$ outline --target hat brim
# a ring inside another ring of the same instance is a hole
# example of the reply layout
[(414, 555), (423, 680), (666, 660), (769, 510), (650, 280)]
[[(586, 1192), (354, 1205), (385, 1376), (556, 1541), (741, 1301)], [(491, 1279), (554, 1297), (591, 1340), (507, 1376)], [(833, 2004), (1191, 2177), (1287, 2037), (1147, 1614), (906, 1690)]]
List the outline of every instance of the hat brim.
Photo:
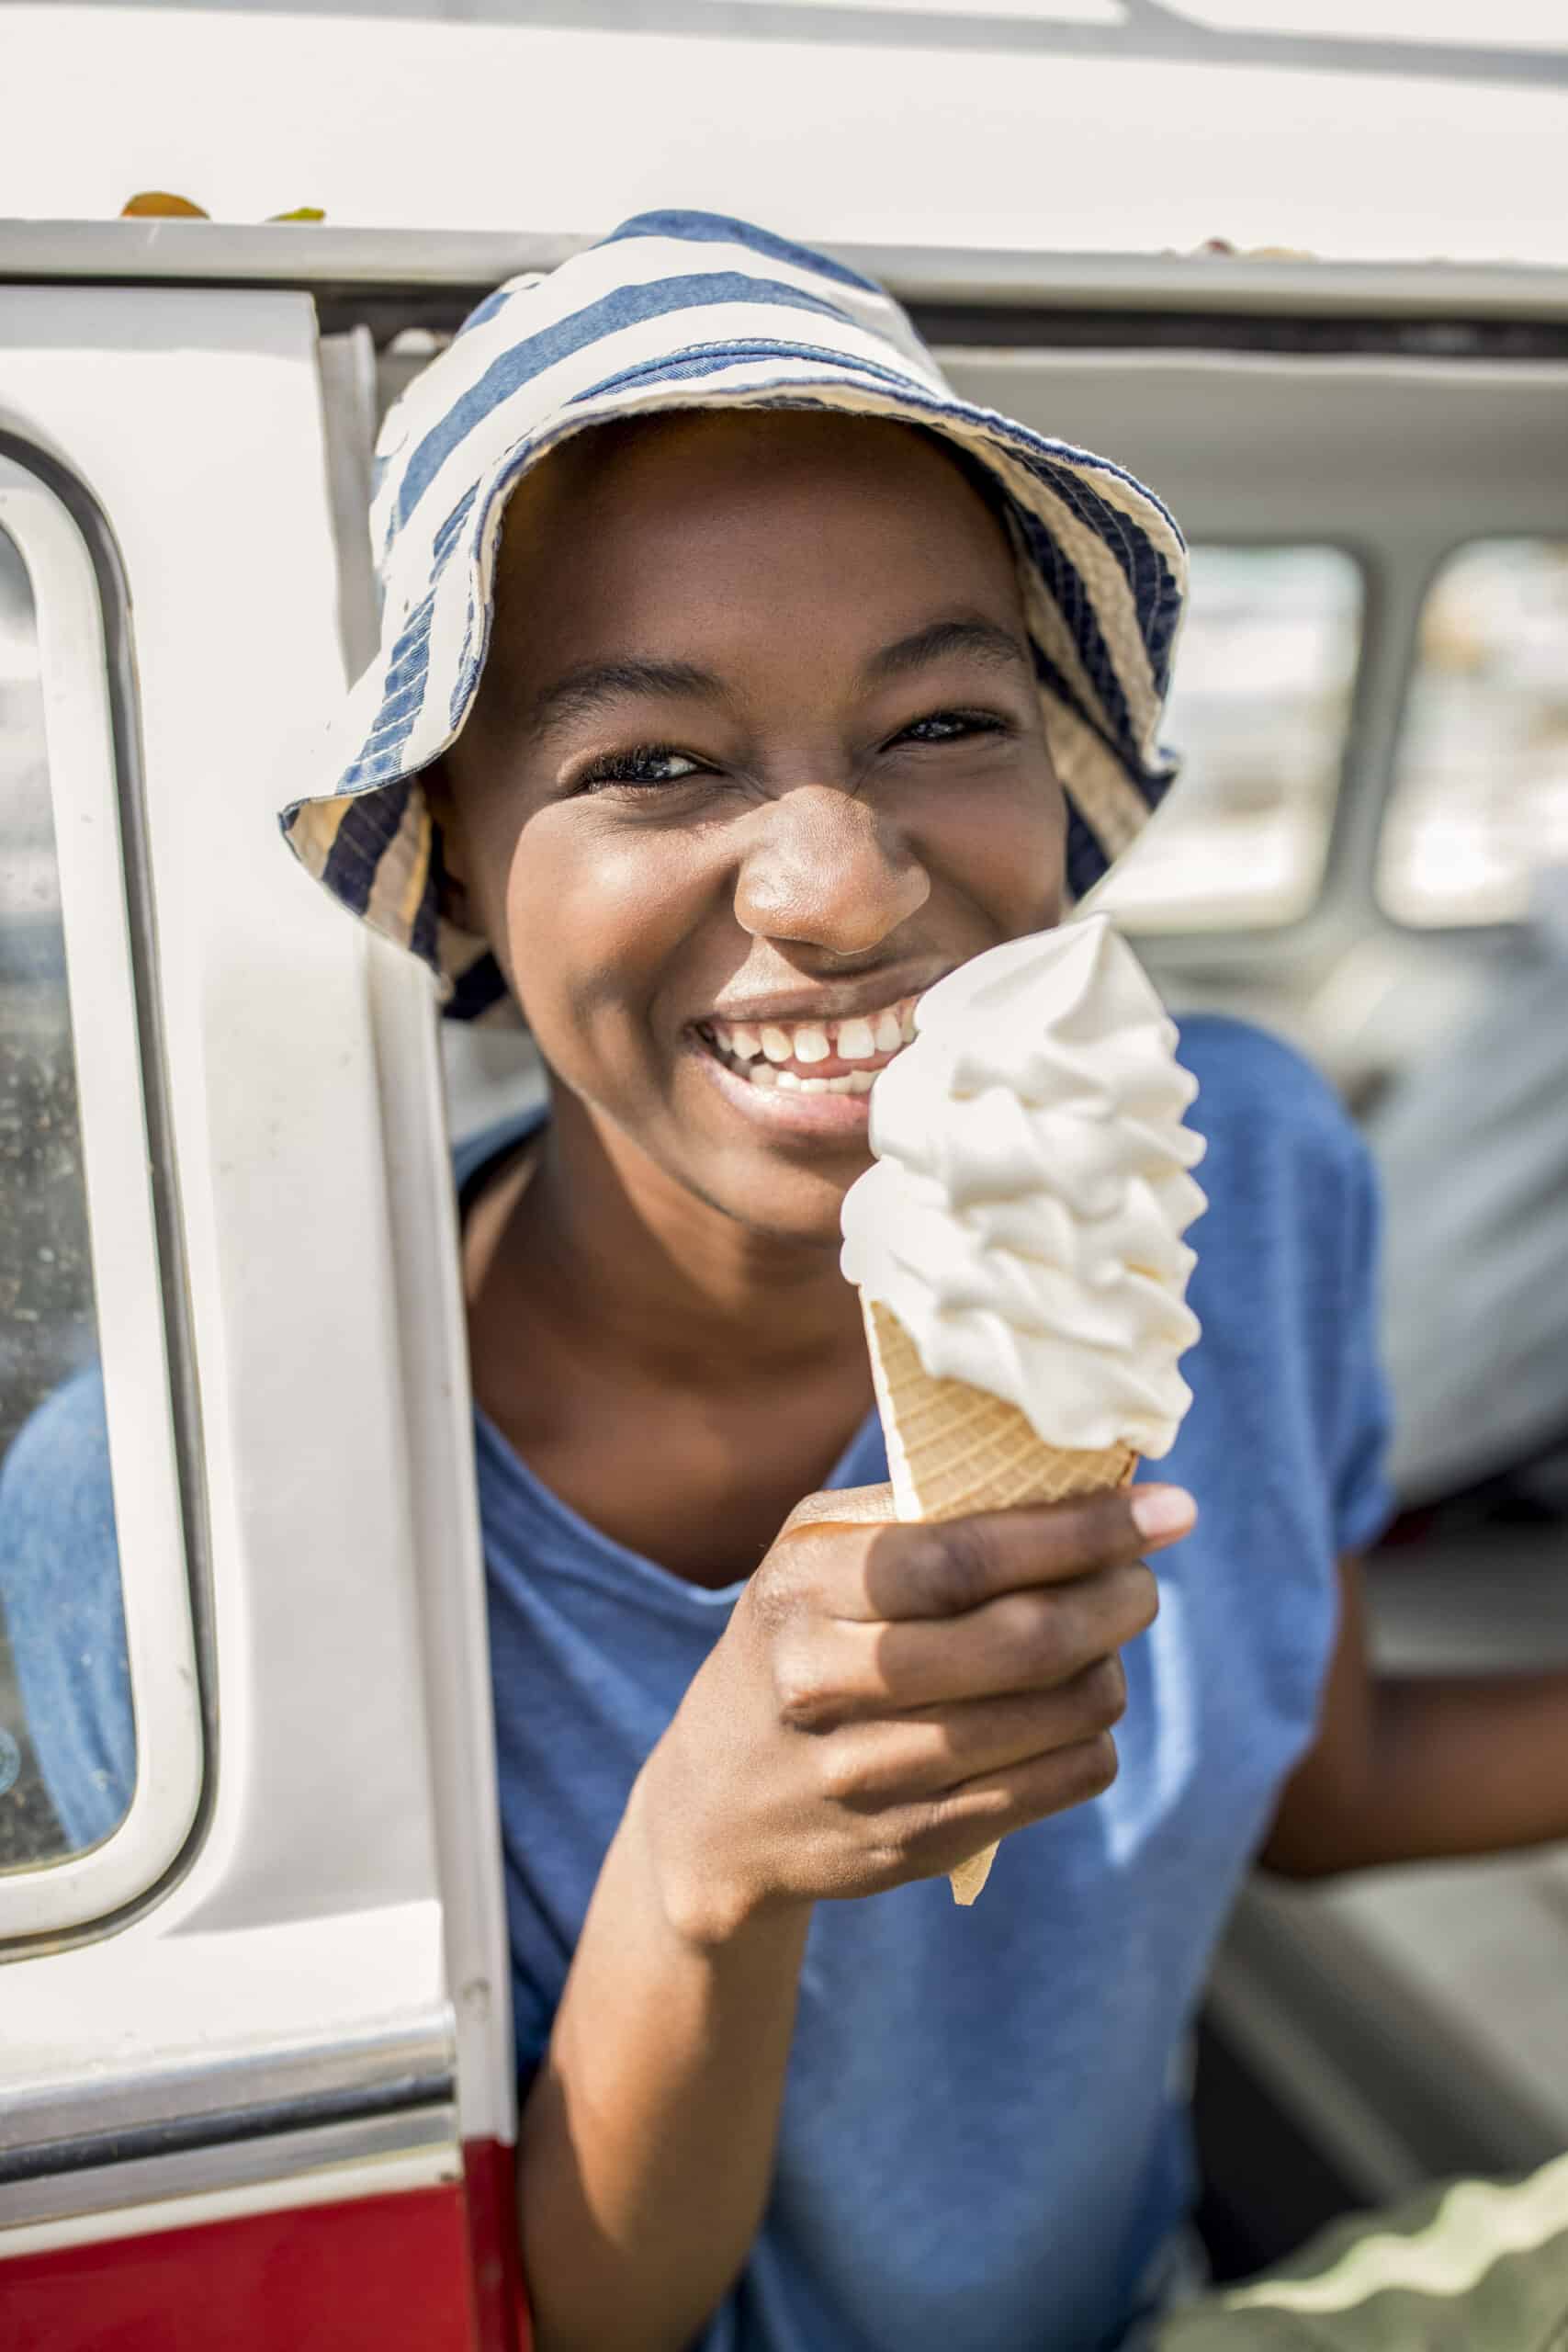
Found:
[(1156, 738), (1187, 589), (1187, 548), (1175, 520), (1156, 497), (1115, 464), (896, 373), (824, 351), (817, 369), (803, 354), (756, 353), (754, 384), (730, 345), (720, 388), (672, 375), (680, 356), (575, 401), (549, 430), (529, 433), (489, 464), (432, 543), (423, 594), (407, 597), (395, 632), (350, 694), (334, 739), (351, 752), (332, 788), (291, 802), (278, 821), (300, 862), (355, 913), (430, 966), (448, 1018), (491, 1022), (521, 1019), (488, 941), (454, 918), (439, 829), (419, 776), (457, 740), (477, 696), (491, 632), (496, 560), (507, 503), (524, 476), (566, 441), (606, 423), (680, 410), (812, 408), (910, 424), (946, 437), (989, 474), (1002, 494), (1011, 529), (1047, 746), (1068, 804), (1066, 888), (1079, 901), (1137, 835), (1176, 773)]

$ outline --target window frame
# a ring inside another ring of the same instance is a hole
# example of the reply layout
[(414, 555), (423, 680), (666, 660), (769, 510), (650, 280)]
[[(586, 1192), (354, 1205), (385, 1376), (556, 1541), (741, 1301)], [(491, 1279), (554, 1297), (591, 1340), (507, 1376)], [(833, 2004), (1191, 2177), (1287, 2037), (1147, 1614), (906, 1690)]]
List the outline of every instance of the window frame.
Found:
[(1388, 827), (1398, 795), (1400, 761), (1408, 730), (1410, 701), (1421, 665), (1421, 630), (1430, 601), (1444, 573), (1468, 550), (1506, 541), (1540, 543), (1564, 540), (1568, 533), (1551, 529), (1532, 534), (1521, 531), (1469, 532), (1428, 550), (1414, 606), (1409, 650), (1401, 686), (1397, 716), (1389, 747), (1384, 789), (1381, 795), (1367, 879), (1369, 897), (1380, 922), (1399, 937), (1427, 942), (1458, 938), (1483, 944), (1516, 936), (1529, 923), (1529, 906), (1513, 914), (1490, 914), (1467, 920), (1450, 915), (1424, 922), (1398, 910), (1384, 888)]
[[(1333, 758), (1321, 856), (1308, 893), (1292, 911), (1276, 920), (1261, 919), (1256, 910), (1240, 910), (1235, 920), (1198, 925), (1189, 920), (1148, 921), (1137, 909), (1107, 908), (1118, 928), (1135, 943), (1150, 943), (1150, 953), (1157, 954), (1170, 944), (1202, 950), (1212, 943), (1275, 942), (1293, 938), (1317, 921), (1336, 888), (1338, 854), (1347, 814), (1347, 784), (1356, 768), (1365, 701), (1375, 652), (1374, 637), (1379, 613), (1376, 554), (1368, 545), (1328, 533), (1310, 540), (1231, 534), (1195, 537), (1192, 547), (1244, 553), (1285, 553), (1309, 548), (1342, 557), (1353, 573), (1359, 597), (1353, 660), (1349, 675), (1344, 729)], [(1161, 741), (1168, 740), (1179, 763), (1170, 798), (1180, 794), (1188, 765), (1188, 747), (1168, 732), (1168, 713), (1161, 725)], [(1171, 802), (1167, 799), (1149, 822), (1157, 826)], [(1179, 639), (1172, 673), (1179, 674), (1181, 647)]]
[(129, 1808), (118, 1826), (93, 1847), (0, 1873), (0, 1958), (110, 1932), (170, 1889), (197, 1849), (210, 1806), (215, 1720), (199, 1434), (169, 1109), (164, 1091), (129, 594), (113, 533), (89, 489), (51, 454), (0, 421), (0, 519), (28, 575), (34, 601), (51, 800), (54, 820), (99, 1360), (102, 1365), (130, 1690), (136, 1729), (136, 1778)]

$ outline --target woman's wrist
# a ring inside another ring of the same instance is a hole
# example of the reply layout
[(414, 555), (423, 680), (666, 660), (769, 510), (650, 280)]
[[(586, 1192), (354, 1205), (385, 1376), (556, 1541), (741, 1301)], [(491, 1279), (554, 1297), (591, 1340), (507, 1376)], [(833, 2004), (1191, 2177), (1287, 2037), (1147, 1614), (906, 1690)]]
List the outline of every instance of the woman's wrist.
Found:
[(773, 1891), (742, 1866), (737, 1839), (728, 1840), (725, 1852), (689, 1818), (689, 1809), (671, 1789), (669, 1761), (660, 1743), (635, 1781), (616, 1840), (627, 1843), (657, 1909), (674, 1939), (696, 1954), (714, 1954), (743, 1946), (802, 1945), (814, 1905), (810, 1900)]

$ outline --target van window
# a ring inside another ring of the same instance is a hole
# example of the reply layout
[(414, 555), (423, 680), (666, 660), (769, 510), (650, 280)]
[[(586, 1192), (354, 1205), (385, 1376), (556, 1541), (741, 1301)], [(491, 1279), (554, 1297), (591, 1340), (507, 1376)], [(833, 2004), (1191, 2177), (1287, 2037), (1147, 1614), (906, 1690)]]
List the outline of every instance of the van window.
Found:
[(1346, 551), (1328, 546), (1208, 546), (1192, 548), (1190, 606), (1179, 649), (1164, 736), (1183, 761), (1177, 788), (1096, 900), (1131, 931), (1186, 931), (1283, 925), (1307, 912), (1321, 886), (1345, 745), (1361, 631), (1363, 595), (1360, 569)]
[[(60, 1576), (57, 1544), (38, 1541), (39, 1504), (61, 1504), (60, 1484), (84, 1457), (71, 1432), (99, 1415), (94, 1289), (53, 810), (47, 757), (37, 616), (29, 577), (12, 537), (0, 529), (0, 1871), (39, 1865), (98, 1842), (120, 1823), (135, 1781), (125, 1643), (117, 1575), (110, 1589), (85, 1569), (78, 1587)], [(73, 1494), (69, 1518), (74, 1533), (115, 1560), (112, 1501), (95, 1475)], [(55, 1804), (40, 1766), (39, 1751), (62, 1746), (68, 1717), (77, 1754)]]
[(1378, 888), (1384, 907), (1399, 922), (1424, 926), (1506, 922), (1527, 914), (1537, 873), (1547, 865), (1568, 864), (1568, 541), (1517, 539), (1477, 541), (1451, 554), (1437, 573), (1426, 601), (1382, 837)]

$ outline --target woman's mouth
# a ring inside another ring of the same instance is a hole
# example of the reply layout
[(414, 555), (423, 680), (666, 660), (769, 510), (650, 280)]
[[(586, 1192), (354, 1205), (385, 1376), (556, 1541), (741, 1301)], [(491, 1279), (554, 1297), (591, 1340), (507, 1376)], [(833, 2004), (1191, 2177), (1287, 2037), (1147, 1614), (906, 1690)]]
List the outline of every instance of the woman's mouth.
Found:
[(697, 1035), (709, 1054), (724, 1069), (760, 1092), (808, 1095), (866, 1096), (875, 1077), (914, 1036), (914, 1011), (919, 999), (913, 995), (865, 1013), (829, 1022), (730, 1023), (715, 1019), (696, 1024)]

